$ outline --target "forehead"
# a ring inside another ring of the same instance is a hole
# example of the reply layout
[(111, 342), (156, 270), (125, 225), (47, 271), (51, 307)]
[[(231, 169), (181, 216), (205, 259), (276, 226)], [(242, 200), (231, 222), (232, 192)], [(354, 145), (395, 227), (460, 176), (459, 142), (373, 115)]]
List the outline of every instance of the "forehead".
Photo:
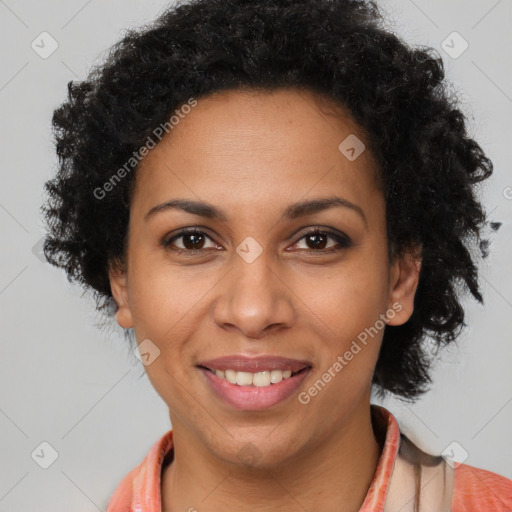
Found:
[[(197, 104), (181, 115), (178, 122), (172, 129), (142, 161), (138, 168), (134, 200), (135, 206), (148, 208), (155, 202), (169, 200), (171, 195), (205, 199), (215, 197), (219, 202), (230, 203), (236, 196), (247, 206), (278, 201), (293, 202), (308, 194), (323, 195), (337, 191), (350, 195), (353, 201), (362, 201), (365, 194), (376, 193), (376, 166), (371, 154), (364, 146), (364, 133), (346, 109), (330, 100), (309, 91), (294, 89), (281, 89), (273, 91), (224, 91), (197, 100)], [(355, 146), (356, 156), (345, 151)]]

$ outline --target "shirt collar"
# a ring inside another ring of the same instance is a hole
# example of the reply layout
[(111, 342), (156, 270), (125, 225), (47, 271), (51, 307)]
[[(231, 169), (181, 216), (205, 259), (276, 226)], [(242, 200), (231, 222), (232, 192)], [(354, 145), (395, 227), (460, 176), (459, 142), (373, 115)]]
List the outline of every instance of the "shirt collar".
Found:
[(383, 447), (371, 484), (361, 508), (359, 512), (383, 512), (390, 480), (398, 453), (400, 442), (400, 433), (398, 423), (392, 414), (383, 407), (375, 405), (371, 405), (372, 419), (374, 425), (374, 429), (380, 429), (384, 431), (385, 435)]

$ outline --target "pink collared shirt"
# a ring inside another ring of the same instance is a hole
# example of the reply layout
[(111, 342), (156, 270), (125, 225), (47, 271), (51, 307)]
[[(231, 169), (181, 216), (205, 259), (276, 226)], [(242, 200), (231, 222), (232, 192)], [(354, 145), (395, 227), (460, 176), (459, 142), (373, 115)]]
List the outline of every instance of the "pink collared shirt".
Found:
[[(423, 466), (428, 477), (422, 480), (422, 506), (419, 510), (442, 512), (446, 511), (457, 512), (512, 512), (512, 480), (491, 472), (463, 464), (447, 465), (444, 460), (433, 466)], [(414, 509), (409, 496), (415, 495), (407, 478), (409, 465), (402, 453), (407, 442), (401, 436), (397, 421), (390, 412), (379, 406), (372, 405), (372, 417), (385, 428), (385, 437), (384, 444), (373, 479), (362, 506), (359, 512), (396, 512), (395, 507), (404, 511)], [(173, 450), (173, 433), (171, 429), (161, 437), (153, 446), (142, 462), (125, 476), (110, 499), (107, 512), (161, 512), (161, 476), (164, 457)], [(429, 493), (438, 493), (446, 508), (429, 503)]]

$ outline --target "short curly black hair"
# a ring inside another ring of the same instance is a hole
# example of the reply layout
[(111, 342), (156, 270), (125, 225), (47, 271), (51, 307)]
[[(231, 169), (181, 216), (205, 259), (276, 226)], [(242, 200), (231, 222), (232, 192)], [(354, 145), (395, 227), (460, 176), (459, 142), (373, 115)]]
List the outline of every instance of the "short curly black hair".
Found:
[(87, 290), (93, 291), (98, 310), (113, 304), (107, 268), (112, 261), (124, 263), (129, 213), (136, 167), (101, 196), (97, 193), (153, 135), (156, 127), (166, 124), (174, 111), (191, 100), (217, 91), (239, 89), (273, 90), (290, 87), (322, 94), (348, 109), (366, 134), (365, 142), (378, 163), (382, 189), (386, 204), (386, 220), (390, 254), (400, 254), (414, 246), (421, 247), (422, 264), (413, 315), (403, 326), (386, 326), (373, 381), (379, 394), (390, 392), (411, 401), (427, 390), (432, 356), (425, 343), (430, 337), (438, 347), (454, 341), (465, 324), (461, 296), (467, 289), (481, 303), (476, 256), (486, 256), (488, 240), (481, 239), (487, 220), (482, 204), (477, 200), (475, 185), (491, 175), (493, 164), (467, 132), (466, 120), (446, 79), (442, 59), (432, 47), (411, 47), (386, 27), (376, 2), (351, 0), (196, 0), (169, 7), (152, 25), (128, 32), (110, 51), (104, 63), (92, 69), (86, 81), (68, 83), (68, 99), (54, 112), (53, 123), (59, 167), (56, 177), (45, 184), (48, 200), (42, 208), (49, 231), (43, 248), (49, 263), (64, 268), (70, 282), (77, 281)]

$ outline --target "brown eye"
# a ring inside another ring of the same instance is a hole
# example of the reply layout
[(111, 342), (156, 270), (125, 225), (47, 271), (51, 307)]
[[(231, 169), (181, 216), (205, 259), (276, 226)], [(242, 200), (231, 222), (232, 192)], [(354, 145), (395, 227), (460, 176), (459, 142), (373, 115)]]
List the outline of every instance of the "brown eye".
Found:
[[(295, 245), (299, 244), (303, 239), (306, 246), (305, 250), (312, 253), (327, 253), (339, 251), (341, 249), (350, 247), (352, 244), (351, 240), (346, 236), (325, 231), (315, 228), (315, 229), (305, 234), (297, 241)], [(336, 244), (328, 246), (329, 240), (333, 240)]]
[(189, 250), (200, 249), (204, 246), (204, 235), (197, 233), (192, 233), (188, 234), (182, 236), (183, 242), (184, 248)]
[(310, 248), (315, 249), (324, 249), (330, 237), (327, 235), (320, 233), (312, 233), (314, 234), (309, 234), (304, 237), (306, 244), (308, 244)]
[[(201, 231), (193, 229), (187, 229), (182, 231), (170, 238), (162, 241), (162, 244), (164, 248), (173, 250), (179, 252), (188, 252), (205, 251), (205, 244), (208, 240), (213, 241), (207, 234)], [(181, 246), (175, 243), (181, 239)]]

